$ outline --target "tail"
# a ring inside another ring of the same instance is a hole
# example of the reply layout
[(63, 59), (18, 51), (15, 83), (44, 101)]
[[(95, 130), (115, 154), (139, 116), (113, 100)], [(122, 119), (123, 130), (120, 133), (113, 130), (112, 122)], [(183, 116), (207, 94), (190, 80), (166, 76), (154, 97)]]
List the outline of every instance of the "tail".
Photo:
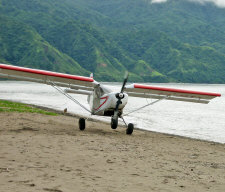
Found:
[(93, 78), (93, 73), (91, 73), (90, 76), (90, 78), (94, 79)]

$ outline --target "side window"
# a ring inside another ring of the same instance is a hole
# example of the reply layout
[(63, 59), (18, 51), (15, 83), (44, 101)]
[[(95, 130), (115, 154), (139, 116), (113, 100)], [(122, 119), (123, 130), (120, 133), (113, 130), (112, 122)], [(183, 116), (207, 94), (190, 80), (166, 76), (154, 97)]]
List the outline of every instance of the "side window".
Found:
[(90, 103), (90, 95), (88, 95), (87, 100), (88, 103)]
[(99, 88), (100, 95), (101, 97), (104, 93), (103, 89), (100, 87)]

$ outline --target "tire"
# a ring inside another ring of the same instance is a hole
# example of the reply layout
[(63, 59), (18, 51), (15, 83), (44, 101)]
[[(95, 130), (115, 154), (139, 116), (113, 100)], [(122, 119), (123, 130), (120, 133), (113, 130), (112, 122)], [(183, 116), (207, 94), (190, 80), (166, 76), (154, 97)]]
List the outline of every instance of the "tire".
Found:
[(85, 119), (84, 118), (80, 118), (79, 121), (79, 128), (82, 132), (85, 128)]
[(111, 121), (111, 127), (112, 129), (116, 129), (118, 125), (118, 119), (114, 119), (112, 116)]
[(127, 135), (131, 135), (133, 133), (134, 125), (131, 123), (129, 123), (127, 129), (126, 128), (126, 133)]

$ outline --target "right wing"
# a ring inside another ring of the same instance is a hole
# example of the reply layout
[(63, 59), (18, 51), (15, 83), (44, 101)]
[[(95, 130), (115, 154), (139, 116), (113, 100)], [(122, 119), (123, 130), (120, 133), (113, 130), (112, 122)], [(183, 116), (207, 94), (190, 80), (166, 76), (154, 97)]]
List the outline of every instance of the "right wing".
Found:
[(210, 100), (216, 97), (220, 97), (222, 95), (218, 93), (214, 93), (195, 91), (187, 90), (170, 88), (145, 85), (137, 84), (126, 85), (125, 90), (129, 96), (145, 98), (160, 99), (172, 100), (190, 102), (201, 103), (205, 103), (205, 104), (209, 103)]
[(73, 75), (66, 74), (53, 72), (43, 70), (27, 68), (10, 65), (2, 64), (0, 64), (0, 77), (5, 78), (19, 80), (28, 81), (47, 84), (50, 85), (56, 85), (62, 87), (66, 87), (75, 90), (80, 90), (78, 89), (85, 90), (90, 91), (94, 90), (93, 89), (94, 84), (96, 83), (93, 78), (86, 77)]

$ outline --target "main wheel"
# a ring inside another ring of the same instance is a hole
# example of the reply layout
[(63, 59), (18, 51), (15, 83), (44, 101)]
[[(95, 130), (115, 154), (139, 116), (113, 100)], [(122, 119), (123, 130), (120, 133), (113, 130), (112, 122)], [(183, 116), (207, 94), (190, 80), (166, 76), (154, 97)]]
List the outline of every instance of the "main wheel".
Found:
[(79, 128), (82, 132), (85, 128), (85, 119), (84, 118), (80, 118), (79, 121)]
[(116, 129), (118, 125), (118, 119), (114, 119), (112, 116), (111, 121), (111, 127), (112, 129)]
[(131, 135), (133, 133), (134, 125), (131, 123), (129, 123), (127, 129), (126, 130), (126, 134)]

